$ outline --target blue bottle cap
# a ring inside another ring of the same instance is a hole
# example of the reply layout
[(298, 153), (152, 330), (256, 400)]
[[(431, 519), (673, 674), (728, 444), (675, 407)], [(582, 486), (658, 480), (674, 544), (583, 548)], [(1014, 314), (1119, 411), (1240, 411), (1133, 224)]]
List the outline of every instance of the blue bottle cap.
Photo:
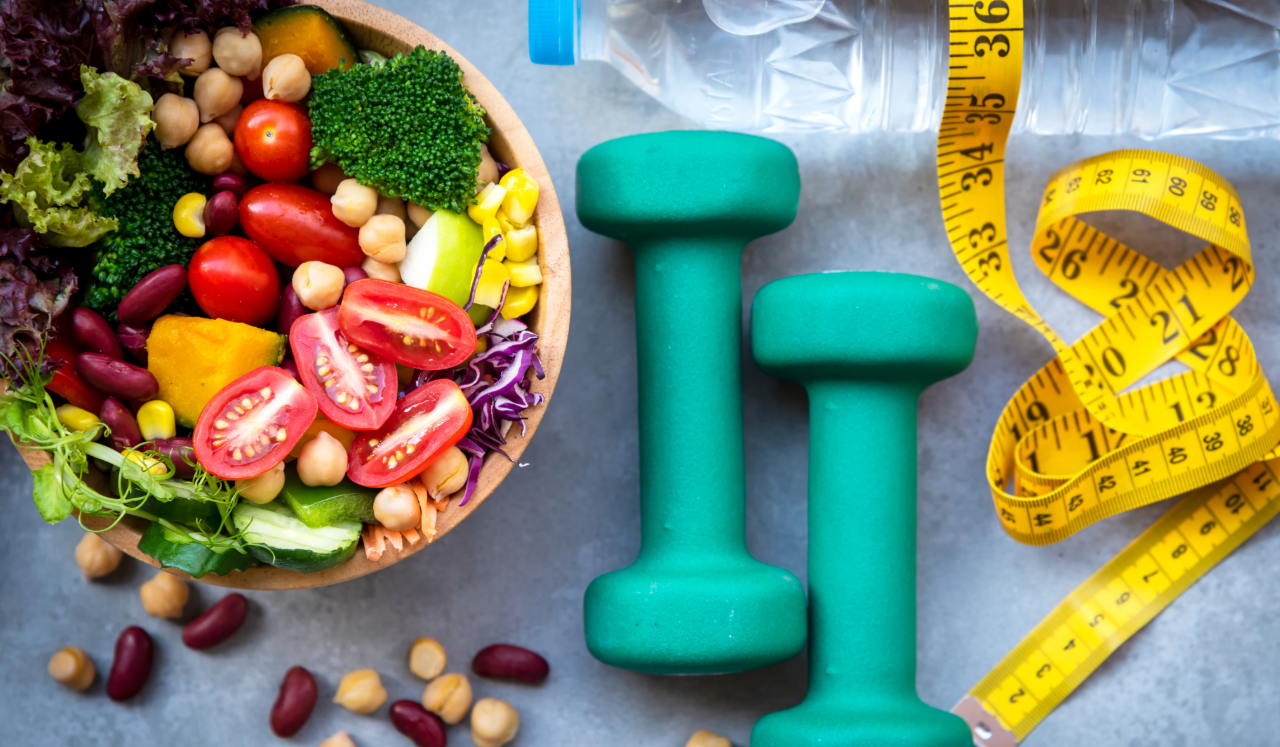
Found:
[(575, 65), (575, 50), (576, 0), (529, 0), (528, 10), (529, 26), (528, 30), (530, 58), (533, 63), (547, 65)]

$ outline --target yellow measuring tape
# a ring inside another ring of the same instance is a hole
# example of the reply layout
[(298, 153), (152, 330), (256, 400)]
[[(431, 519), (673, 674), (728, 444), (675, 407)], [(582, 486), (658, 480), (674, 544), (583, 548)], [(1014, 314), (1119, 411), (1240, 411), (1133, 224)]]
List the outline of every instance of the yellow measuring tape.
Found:
[[(938, 146), (939, 187), (944, 222), (956, 256), (969, 277), (992, 300), (1041, 332), (1058, 354), (1018, 390), (999, 418), (988, 456), (987, 473), (995, 508), (1008, 535), (1032, 546), (1054, 543), (1105, 517), (1188, 492), (1189, 496), (1077, 589), (953, 709), (970, 723), (977, 745), (1015, 745), (1123, 642), (1280, 509), (1280, 410), (1245, 332), (1229, 316), (1255, 279), (1244, 211), (1232, 186), (1207, 168), (1184, 158), (1146, 151), (1112, 152), (1072, 164), (1051, 177), (1041, 202), (1031, 253), (1037, 266), (1059, 287), (1107, 318), (1075, 344), (1066, 344), (1025, 298), (1012, 271), (1006, 233), (1004, 153), (1018, 98), (1023, 62), (1023, 9), (1021, 0), (994, 0), (950, 5), (950, 75)], [(1147, 215), (1208, 242), (1208, 247), (1173, 271), (1166, 270), (1074, 216), (1099, 210), (1129, 210)], [(1128, 388), (1171, 359), (1184, 363), (1190, 371), (1129, 392)]]

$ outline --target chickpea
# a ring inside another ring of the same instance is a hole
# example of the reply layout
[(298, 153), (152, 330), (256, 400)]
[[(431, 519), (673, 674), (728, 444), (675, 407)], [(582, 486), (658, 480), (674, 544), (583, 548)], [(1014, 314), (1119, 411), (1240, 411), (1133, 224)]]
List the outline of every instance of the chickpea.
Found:
[(412, 673), (422, 679), (429, 681), (439, 676), (444, 670), (447, 664), (447, 656), (441, 644), (432, 638), (418, 638), (411, 648), (409, 660), (409, 667)]
[(404, 259), (407, 252), (405, 225), (404, 221), (395, 215), (379, 214), (372, 217), (359, 228), (359, 245), (366, 255), (380, 262), (391, 264), (397, 263)]
[(404, 531), (421, 525), (421, 508), (414, 491), (406, 485), (402, 483), (381, 490), (375, 497), (373, 508), (376, 520), (388, 529), (395, 531)]
[(140, 596), (144, 608), (149, 615), (160, 618), (177, 618), (181, 616), (189, 597), (189, 588), (186, 582), (177, 576), (162, 570), (140, 587)]
[(211, 122), (200, 127), (191, 138), (186, 147), (185, 155), (192, 169), (200, 173), (212, 176), (227, 172), (232, 166), (235, 159), (235, 148), (221, 126)]
[(186, 144), (199, 128), (199, 111), (195, 101), (172, 93), (165, 93), (156, 103), (151, 116), (156, 125), (154, 129), (155, 135), (162, 148), (166, 150)]
[(685, 747), (732, 747), (730, 740), (726, 738), (708, 730), (699, 730), (693, 734), (687, 742)]
[(311, 76), (302, 59), (297, 54), (282, 54), (270, 60), (262, 72), (264, 97), (270, 100), (277, 100), (287, 102), (296, 102), (305, 98), (311, 88)]
[(451, 446), (432, 463), (420, 476), (430, 498), (434, 501), (453, 494), (465, 486), (468, 476), (468, 460), (459, 447)]
[(79, 691), (88, 688), (92, 683), (97, 672), (93, 663), (81, 648), (74, 646), (67, 646), (55, 653), (51, 658), (48, 665), (48, 672), (55, 681), (73, 690)]
[(349, 672), (342, 677), (333, 701), (355, 713), (364, 714), (372, 713), (387, 700), (387, 692), (380, 681), (378, 673), (371, 669), (360, 669)]
[(319, 747), (356, 747), (354, 742), (344, 730), (340, 730), (329, 737), (320, 743)]
[(401, 274), (397, 265), (380, 262), (370, 257), (366, 257), (366, 259), (362, 262), (361, 267), (366, 273), (368, 277), (398, 283), (402, 282)]
[(375, 211), (375, 215), (393, 215), (404, 221), (408, 220), (406, 204), (402, 198), (379, 195), (378, 200), (377, 207)]
[(338, 184), (331, 198), (332, 207), (335, 217), (350, 227), (360, 228), (374, 215), (378, 204), (378, 193), (374, 188), (362, 185), (355, 178), (347, 178)]
[(325, 431), (321, 431), (303, 447), (297, 460), (297, 469), (300, 481), (309, 486), (336, 486), (345, 477), (348, 466), (348, 458), (347, 451), (338, 440)]
[(87, 579), (99, 578), (113, 572), (120, 564), (122, 557), (121, 551), (95, 533), (89, 532), (82, 537), (75, 550), (75, 559), (83, 575)]
[(169, 53), (175, 58), (192, 60), (191, 64), (178, 70), (182, 75), (191, 76), (196, 76), (208, 70), (212, 61), (212, 45), (206, 32), (199, 30), (189, 34), (178, 28), (172, 35), (169, 45)]
[(266, 472), (251, 478), (236, 481), (236, 486), (241, 489), (240, 496), (256, 504), (265, 504), (277, 497), (283, 488), (285, 482), (284, 463), (282, 461)]
[(409, 202), (407, 206), (407, 214), (411, 223), (420, 229), (428, 221), (433, 214), (433, 212), (413, 202)]
[(499, 178), (497, 165), (486, 144), (482, 144), (481, 149), (482, 160), (478, 172), (478, 180), (477, 191), (486, 184), (497, 182)]
[(313, 188), (322, 193), (331, 196), (336, 193), (341, 183), (349, 178), (335, 162), (327, 162), (310, 174)]
[(296, 267), (292, 280), (293, 287), (303, 305), (315, 311), (323, 310), (336, 305), (341, 298), (345, 282), (343, 271), (336, 266), (317, 261), (307, 261)]
[(243, 84), (240, 78), (230, 75), (219, 68), (210, 68), (199, 75), (194, 86), (193, 97), (199, 108), (202, 123), (208, 123), (231, 110), (239, 103), (243, 93)]
[(471, 734), (476, 747), (499, 747), (511, 741), (516, 735), (519, 725), (518, 712), (508, 702), (494, 698), (484, 698), (475, 703), (471, 716)]
[(231, 75), (246, 77), (252, 81), (260, 75), (262, 64), (262, 48), (259, 38), (252, 32), (244, 33), (237, 27), (226, 27), (216, 31), (212, 44), (212, 56), (219, 67)]
[(234, 134), (236, 123), (244, 108), (242, 104), (237, 103), (231, 110), (214, 119), (214, 122), (220, 126), (224, 131), (229, 139), (234, 140)]
[(437, 714), (446, 724), (458, 724), (466, 715), (470, 708), (473, 696), (471, 686), (466, 676), (458, 673), (451, 673), (436, 678), (429, 683), (422, 697), (422, 704), (425, 709)]

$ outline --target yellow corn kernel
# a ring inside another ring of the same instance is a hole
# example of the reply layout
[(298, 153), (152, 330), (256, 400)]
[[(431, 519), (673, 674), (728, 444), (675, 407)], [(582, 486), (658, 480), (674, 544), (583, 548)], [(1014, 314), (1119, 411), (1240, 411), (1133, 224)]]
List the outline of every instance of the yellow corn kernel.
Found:
[(503, 234), (516, 229), (523, 228), (525, 224), (520, 224), (513, 221), (510, 218), (501, 208), (495, 215), (495, 219)]
[(513, 287), (508, 290), (507, 298), (501, 309), (502, 316), (507, 319), (514, 319), (527, 313), (537, 304), (539, 293), (539, 285), (524, 287)]
[(67, 403), (56, 408), (56, 416), (61, 425), (69, 430), (76, 432), (84, 432), (102, 423), (98, 416), (86, 410)]
[(149, 441), (153, 440), (173, 438), (176, 434), (175, 414), (172, 408), (168, 403), (161, 400), (153, 400), (142, 404), (137, 414), (137, 419), (141, 433), (144, 439)]
[(175, 205), (173, 212), (173, 219), (175, 227), (182, 235), (193, 238), (202, 238), (205, 234), (204, 211), (207, 200), (204, 195), (197, 193), (188, 193), (180, 198)]
[(520, 224), (527, 223), (532, 216), (537, 204), (539, 196), (539, 186), (536, 180), (521, 169), (517, 168), (508, 172), (499, 182), (500, 187), (505, 188), (506, 192), (502, 204), (502, 209), (511, 220)]
[(538, 247), (538, 236), (536, 227), (531, 224), (523, 228), (509, 231), (504, 234), (504, 243), (506, 247), (506, 258), (518, 262), (523, 262), (528, 260), (536, 254)]
[[(483, 239), (486, 245), (496, 236), (502, 236), (502, 230), (496, 219), (491, 218), (485, 220), (482, 226), (482, 231)], [(501, 261), (506, 257), (505, 239), (500, 241), (489, 251), (488, 258)]]
[(126, 459), (138, 465), (149, 474), (157, 476), (163, 475), (168, 472), (168, 468), (162, 460), (147, 457), (141, 452), (133, 450), (125, 451)]
[(509, 272), (502, 262), (492, 259), (486, 259), (475, 293), (475, 303), (493, 308), (498, 306), (501, 300), (503, 287), (509, 280)]
[(477, 204), (469, 205), (467, 209), (468, 215), (477, 223), (483, 225), (485, 220), (494, 217), (501, 206), (506, 195), (506, 189), (498, 184), (490, 183), (476, 196)]
[(504, 263), (510, 275), (510, 281), (513, 288), (527, 287), (540, 284), (543, 280), (536, 256), (522, 262), (516, 262), (509, 259)]

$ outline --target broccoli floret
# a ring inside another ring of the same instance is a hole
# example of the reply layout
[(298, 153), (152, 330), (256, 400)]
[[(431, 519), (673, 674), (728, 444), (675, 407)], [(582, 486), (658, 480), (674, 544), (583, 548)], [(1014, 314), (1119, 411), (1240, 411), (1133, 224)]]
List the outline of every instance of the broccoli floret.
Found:
[[(105, 197), (101, 196), (101, 186), (94, 182), (95, 193), (102, 201), (101, 215), (117, 219), (119, 228), (105, 236), (97, 243), (93, 269), (85, 291), (84, 306), (106, 313), (114, 320), (114, 309), (129, 290), (147, 274), (160, 267), (172, 264), (186, 265), (202, 240), (185, 237), (177, 231), (172, 218), (173, 207), (182, 195), (193, 192), (208, 194), (211, 180), (193, 171), (188, 165), (181, 149), (163, 150), (152, 138), (141, 151), (138, 161), (140, 176), (129, 181), (126, 186)], [(189, 306), (180, 299), (179, 306)]]
[(473, 201), (481, 158), (481, 147), (492, 131), (484, 124), (484, 112), (462, 82), (463, 71), (449, 55), (419, 46), (407, 55), (402, 54), (378, 64), (358, 64), (346, 71), (336, 68), (313, 78), (309, 107), (314, 145), (311, 156), (315, 165), (334, 160), (346, 174), (388, 196), (400, 197), (433, 210), (445, 208), (460, 213)]

